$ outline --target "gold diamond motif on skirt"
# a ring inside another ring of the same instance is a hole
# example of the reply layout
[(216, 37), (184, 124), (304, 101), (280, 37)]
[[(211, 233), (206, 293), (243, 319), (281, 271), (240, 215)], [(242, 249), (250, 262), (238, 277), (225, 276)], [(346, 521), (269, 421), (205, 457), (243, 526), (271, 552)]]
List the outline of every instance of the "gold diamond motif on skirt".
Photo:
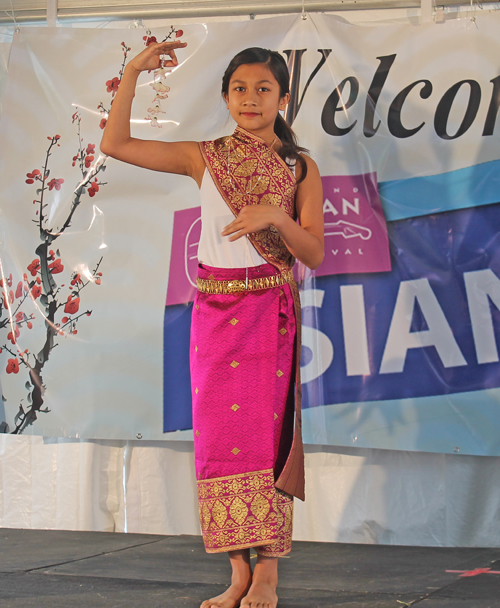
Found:
[(199, 347), (195, 346), (195, 352), (198, 352), (198, 348)]
[(243, 500), (238, 497), (236, 497), (233, 501), (230, 507), (229, 512), (231, 517), (237, 524), (241, 525), (246, 519), (248, 515), (248, 509)]
[(281, 335), (285, 335), (287, 333), (287, 329), (285, 328), (281, 328), (279, 331), (279, 332)]
[(198, 394), (199, 390), (196, 386), (195, 391), (195, 393)]
[(278, 417), (278, 414), (276, 413), (274, 413), (274, 419), (275, 421)]
[(222, 528), (227, 519), (227, 511), (225, 507), (220, 500), (217, 500), (214, 505), (212, 509), (212, 516), (216, 524), (220, 528)]
[(284, 375), (284, 373), (280, 370), (279, 369), (276, 373), (278, 377), (280, 377)]
[(236, 447), (232, 449), (231, 451), (235, 456), (242, 450), (240, 450)]
[(239, 322), (238, 319), (237, 319), (233, 317), (233, 318), (228, 322), (234, 326)]
[(234, 360), (230, 363), (230, 365), (231, 367), (236, 368), (238, 365), (239, 367), (239, 362), (238, 362)]
[(199, 437), (200, 435), (200, 431), (198, 430), (196, 430), (196, 436)]
[(208, 529), (210, 522), (211, 518), (211, 514), (209, 509), (206, 503), (204, 503), (203, 506), (201, 514), (201, 518), (203, 522), (205, 530), (206, 529)]
[(235, 404), (232, 405), (231, 408), (234, 412), (238, 411), (240, 408), (240, 406), (235, 403)]
[(269, 501), (261, 493), (257, 493), (253, 500), (252, 499), (251, 508), (252, 512), (259, 521), (264, 521), (269, 513), (270, 508)]

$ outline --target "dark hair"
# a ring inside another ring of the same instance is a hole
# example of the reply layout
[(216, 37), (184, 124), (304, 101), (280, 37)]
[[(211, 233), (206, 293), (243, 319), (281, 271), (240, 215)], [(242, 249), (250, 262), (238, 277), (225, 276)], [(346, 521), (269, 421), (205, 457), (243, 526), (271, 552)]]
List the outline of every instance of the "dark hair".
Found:
[[(252, 47), (244, 50), (235, 55), (229, 64), (222, 78), (222, 95), (228, 95), (230, 79), (238, 67), (242, 65), (259, 63), (267, 67), (271, 72), (278, 83), (280, 88), (280, 99), (290, 92), (289, 81), (289, 74), (286, 62), (280, 53), (258, 47)], [(307, 164), (299, 153), (308, 151), (298, 145), (296, 136), (290, 127), (278, 112), (273, 129), (275, 133), (282, 143), (282, 146), (278, 152), (281, 158), (286, 161), (293, 160), (300, 164), (301, 170), (301, 176), (299, 181), (301, 181), (306, 177), (307, 171)]]

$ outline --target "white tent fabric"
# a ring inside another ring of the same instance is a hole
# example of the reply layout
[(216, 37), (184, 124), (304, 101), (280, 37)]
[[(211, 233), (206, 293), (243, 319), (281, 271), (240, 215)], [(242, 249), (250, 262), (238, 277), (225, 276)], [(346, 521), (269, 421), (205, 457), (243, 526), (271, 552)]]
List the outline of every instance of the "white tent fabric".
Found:
[[(311, 541), (430, 546), (500, 547), (500, 458), (313, 446), (306, 446), (307, 501), (296, 501), (294, 539)], [(21, 528), (85, 530), (161, 534), (199, 534), (192, 442), (160, 442), (90, 441), (21, 436), (0, 435), (0, 526)]]
[[(408, 452), (384, 450), (306, 446), (307, 502), (296, 501), (294, 538), (298, 540), (432, 546), (467, 546), (500, 547), (500, 458)], [(39, 529), (59, 529), (168, 534), (199, 534), (192, 442), (95, 441), (29, 436), (0, 435), (0, 526)], [(390, 15), (383, 11), (358, 11), (356, 21), (400, 21), (418, 18), (402, 9)], [(9, 29), (0, 33), (0, 102), (8, 54)], [(123, 23), (86, 23), (88, 27), (125, 27)]]

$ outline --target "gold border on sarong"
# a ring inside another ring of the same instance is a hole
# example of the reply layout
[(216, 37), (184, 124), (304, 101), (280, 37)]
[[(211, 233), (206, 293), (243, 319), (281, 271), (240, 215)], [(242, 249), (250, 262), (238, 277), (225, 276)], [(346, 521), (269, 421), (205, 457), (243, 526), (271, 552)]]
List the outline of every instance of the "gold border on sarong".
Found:
[(291, 543), (291, 510), (289, 505), (291, 498), (287, 501), (287, 509), (274, 485), (274, 470), (270, 469), (198, 481), (199, 510), (200, 520), (206, 551), (212, 553), (232, 551), (252, 547), (288, 544), (288, 539), (278, 543), (283, 535), (285, 529), (288, 528)]

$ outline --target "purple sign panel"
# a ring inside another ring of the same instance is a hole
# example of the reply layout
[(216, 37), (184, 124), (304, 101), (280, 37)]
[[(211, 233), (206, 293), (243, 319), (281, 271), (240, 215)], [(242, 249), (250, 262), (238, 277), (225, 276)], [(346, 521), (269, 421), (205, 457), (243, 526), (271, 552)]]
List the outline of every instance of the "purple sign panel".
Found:
[(198, 247), (201, 231), (201, 206), (175, 212), (174, 217), (172, 244), (166, 306), (193, 301), (196, 292), (197, 262)]
[(378, 191), (376, 172), (358, 175), (322, 177), (324, 196), (325, 244), (325, 258), (321, 266), (313, 272), (317, 276), (351, 273), (365, 273), (391, 271), (391, 266), (387, 228)]

